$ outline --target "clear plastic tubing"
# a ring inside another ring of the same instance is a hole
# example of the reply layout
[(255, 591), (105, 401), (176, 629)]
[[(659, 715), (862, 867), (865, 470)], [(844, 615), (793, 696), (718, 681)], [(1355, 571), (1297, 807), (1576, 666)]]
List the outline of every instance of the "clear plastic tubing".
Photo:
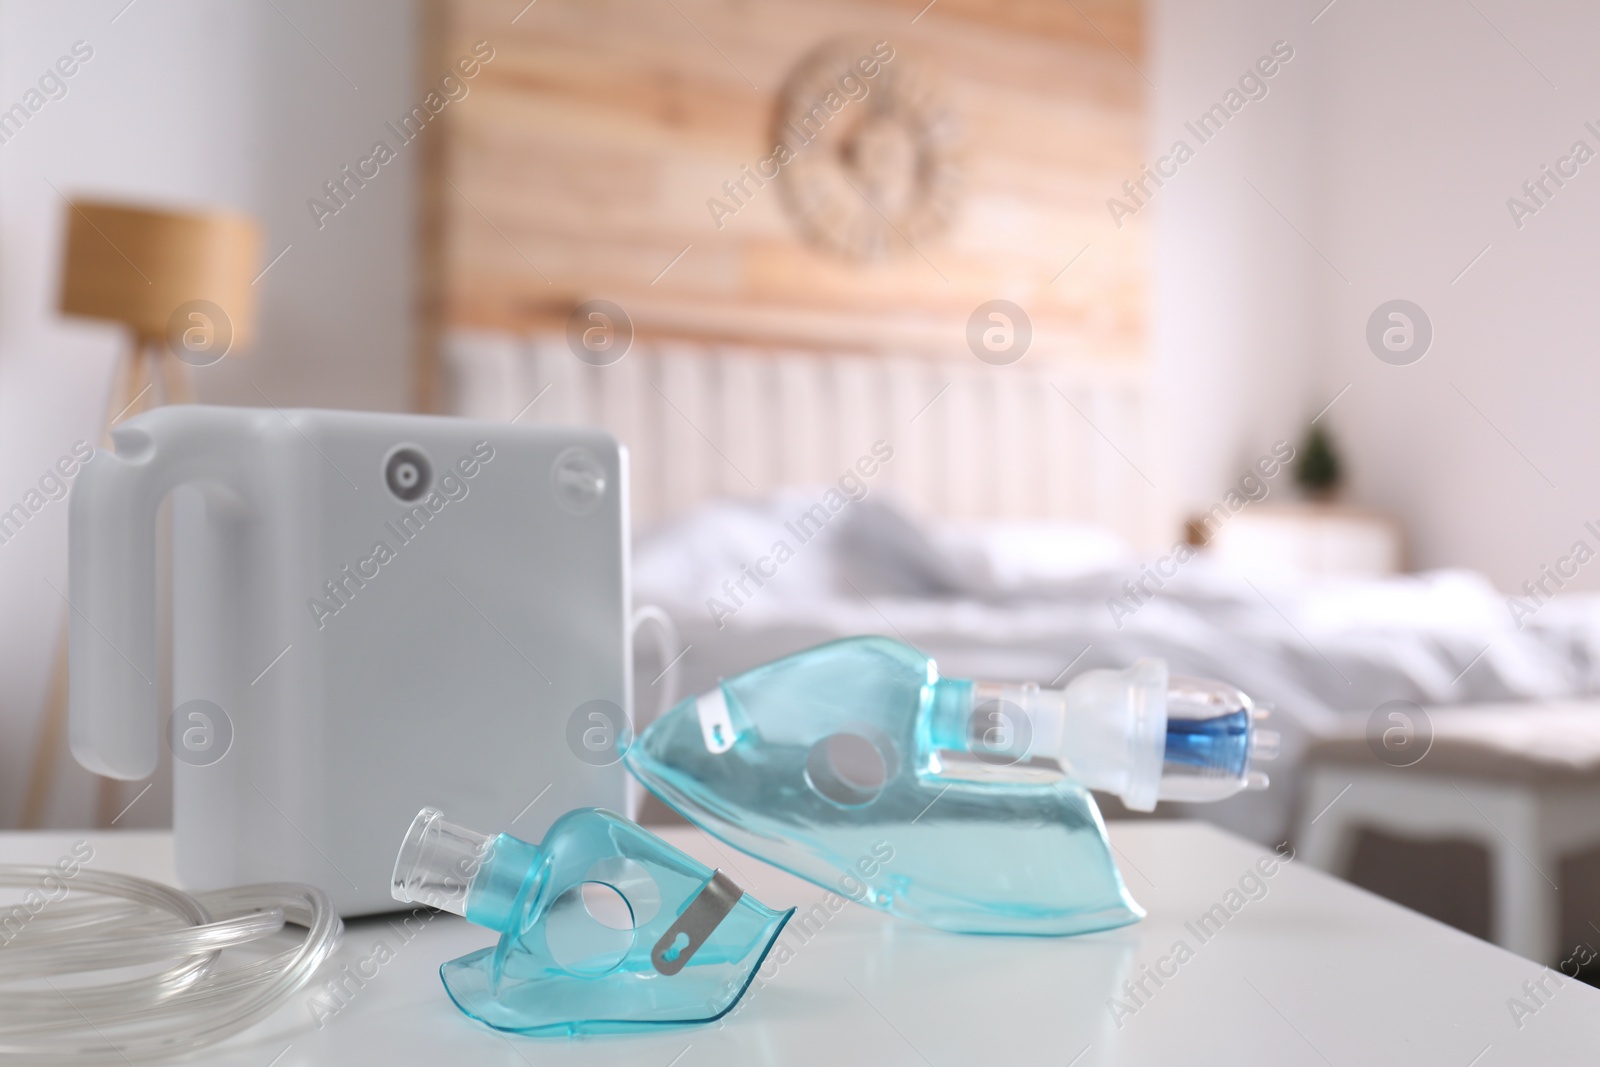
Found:
[[(191, 894), (131, 876), (80, 869), (68, 881), (65, 896), (8, 913), (12, 921), (0, 927), (0, 1055), (64, 1065), (132, 1064), (171, 1061), (210, 1047), (266, 1018), (304, 985), (338, 945), (343, 926), (323, 890), (295, 883), (264, 884)], [(226, 968), (219, 966), (222, 950), (276, 936), (288, 923), (305, 929), (299, 945)], [(0, 864), (0, 888), (27, 891), (62, 877), (55, 867)], [(108, 971), (97, 985), (85, 976)]]

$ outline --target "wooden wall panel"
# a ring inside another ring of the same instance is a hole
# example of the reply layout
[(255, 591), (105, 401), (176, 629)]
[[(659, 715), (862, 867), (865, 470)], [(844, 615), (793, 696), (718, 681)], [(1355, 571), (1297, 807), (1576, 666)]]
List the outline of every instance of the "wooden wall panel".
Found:
[[(451, 326), (522, 333), (561, 328), (576, 302), (602, 296), (627, 308), (641, 337), (686, 337), (814, 347), (917, 351), (968, 357), (963, 330), (975, 305), (998, 296), (1020, 303), (1034, 320), (1035, 348), (1053, 355), (1135, 356), (1142, 351), (1146, 253), (1143, 217), (1113, 226), (1105, 203), (1140, 166), (1144, 105), (1142, 10), (1138, 0), (940, 0), (924, 11), (924, 0), (537, 0), (434, 0), (442, 6), (445, 46), (433, 55), (465, 56), (475, 41), (488, 40), (496, 55), (438, 121), (445, 144), (438, 179), (445, 323)], [(718, 229), (706, 204), (725, 182), (772, 151), (776, 93), (797, 62), (817, 44), (838, 37), (891, 43), (894, 69), (914, 68), (938, 87), (961, 124), (961, 192), (950, 228), (878, 262), (854, 262), (808, 243), (771, 182)]]

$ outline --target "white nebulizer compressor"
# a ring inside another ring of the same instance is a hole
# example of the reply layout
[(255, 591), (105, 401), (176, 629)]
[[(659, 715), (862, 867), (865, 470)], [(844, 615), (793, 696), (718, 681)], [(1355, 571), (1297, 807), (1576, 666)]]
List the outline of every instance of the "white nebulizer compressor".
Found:
[[(84, 466), (70, 503), (70, 737), (75, 758), (95, 773), (136, 781), (155, 772), (163, 730), (174, 751), (174, 830), (178, 876), (191, 889), (288, 880), (323, 887), (346, 916), (389, 910), (394, 831), (426, 803), (442, 804), (470, 824), (509, 825), (535, 840), (559, 814), (579, 806), (625, 807), (621, 747), (626, 742), (631, 683), (626, 453), (607, 433), (582, 427), (543, 427), (397, 414), (173, 406), (131, 419), (113, 431), (115, 449)], [(158, 504), (173, 496), (173, 709), (158, 707), (156, 561)], [(595, 724), (609, 726), (614, 752), (594, 751)]]

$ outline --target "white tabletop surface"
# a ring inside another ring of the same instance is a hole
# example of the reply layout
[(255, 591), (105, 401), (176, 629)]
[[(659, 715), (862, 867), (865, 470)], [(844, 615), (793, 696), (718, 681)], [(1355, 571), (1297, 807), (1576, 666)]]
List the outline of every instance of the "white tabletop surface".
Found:
[[(1127, 929), (1066, 939), (946, 935), (849, 904), (806, 941), (791, 926), (782, 936), (793, 952), (779, 967), (771, 959), (741, 1005), (720, 1023), (636, 1036), (549, 1039), (500, 1036), (457, 1012), (438, 981), (439, 963), (494, 941), (494, 934), (443, 914), (405, 943), (386, 919), (352, 921), (330, 970), (370, 957), (381, 940), (395, 955), (319, 1029), (310, 989), (297, 995), (271, 1019), (204, 1056), (199, 1062), (255, 1067), (347, 1064), (426, 1065), (627, 1064), (654, 1067), (773, 1064), (965, 1065), (1286, 1065), (1487, 1067), (1596, 1062), (1600, 1055), (1600, 992), (1293, 862), (1246, 888), (1258, 899), (1227, 896), (1269, 851), (1199, 823), (1112, 823), (1112, 835), (1128, 885), (1150, 915)], [(95, 867), (172, 881), (170, 837), (156, 832), (94, 832), (86, 834), (0, 834), (0, 862), (54, 862), (82, 835), (93, 844)], [(666, 833), (674, 845), (727, 872), (770, 906), (810, 908), (825, 892), (712, 842), (694, 830)], [(1173, 976), (1131, 1000), (1122, 988), (1169, 955), (1181, 939), (1193, 955), (1160, 965)], [(1188, 925), (1219, 903), (1239, 905), (1222, 929), (1203, 943)], [(1523, 984), (1544, 977), (1542, 1004), (1529, 998)], [(1513, 1015), (1512, 997), (1535, 1010)], [(1121, 1019), (1107, 1004), (1122, 997)]]

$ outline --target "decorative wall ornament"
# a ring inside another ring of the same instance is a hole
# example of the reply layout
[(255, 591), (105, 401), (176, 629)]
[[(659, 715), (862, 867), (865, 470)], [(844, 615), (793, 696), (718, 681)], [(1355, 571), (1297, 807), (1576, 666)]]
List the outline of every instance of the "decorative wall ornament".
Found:
[(786, 209), (809, 242), (852, 260), (869, 261), (907, 254), (946, 231), (956, 213), (961, 182), (961, 128), (958, 116), (933, 79), (900, 57), (889, 42), (843, 38), (826, 41), (803, 56), (784, 83), (775, 106), (773, 141), (789, 151), (779, 182)]
[[(1114, 241), (1092, 238), (1107, 231), (1106, 198), (1146, 160), (1149, 88), (1129, 61), (1144, 64), (1148, 0), (1047, 1), (936, 3), (912, 26), (917, 10), (890, 0), (821, 5), (785, 0), (537, 3), (512, 27), (489, 0), (441, 0), (435, 60), (448, 64), (487, 36), (497, 56), (474, 81), (473, 96), (438, 114), (446, 134), (418, 140), (425, 172), (417, 224), (427, 243), (424, 313), (453, 328), (563, 338), (575, 307), (602, 298), (625, 310), (629, 319), (584, 314), (576, 366), (613, 359), (636, 333), (619, 370), (664, 340), (754, 345), (763, 352), (870, 353), (973, 363), (965, 332), (972, 310), (1000, 298), (1025, 308), (1032, 331), (1026, 354), (1008, 373), (1048, 355), (1142, 366), (1148, 351), (1150, 212), (1124, 218)], [(978, 346), (991, 356), (1019, 354), (1024, 335), (984, 313)], [(446, 395), (454, 386), (424, 346), (419, 377)], [(727, 62), (710, 50), (699, 32), (726, 50)]]

